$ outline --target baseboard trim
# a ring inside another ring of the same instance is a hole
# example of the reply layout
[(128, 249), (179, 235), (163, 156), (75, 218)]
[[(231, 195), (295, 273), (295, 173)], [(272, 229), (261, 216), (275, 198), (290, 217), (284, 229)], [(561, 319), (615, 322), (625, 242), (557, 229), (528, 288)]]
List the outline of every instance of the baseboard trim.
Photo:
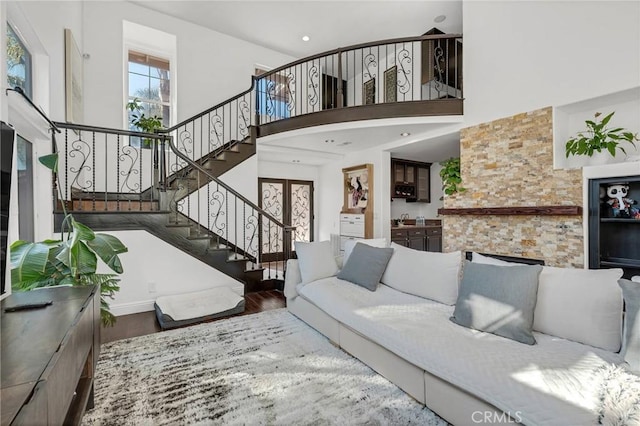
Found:
[(154, 300), (148, 300), (146, 301), (142, 301), (136, 302), (126, 303), (115, 305), (110, 305), (110, 310), (113, 315), (117, 317), (120, 316), (134, 314), (143, 312), (154, 311)]

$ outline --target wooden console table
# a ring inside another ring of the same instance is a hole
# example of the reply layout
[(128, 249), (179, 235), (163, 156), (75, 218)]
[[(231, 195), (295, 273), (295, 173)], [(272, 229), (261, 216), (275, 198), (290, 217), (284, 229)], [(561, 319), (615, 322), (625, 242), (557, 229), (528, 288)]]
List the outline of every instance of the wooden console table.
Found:
[[(86, 287), (68, 287), (48, 288), (13, 294), (1, 302), (1, 425), (46, 425), (79, 424), (86, 408), (93, 406), (93, 379), (100, 346), (100, 298), (98, 286)], [(41, 308), (6, 313), (5, 308), (45, 301), (52, 301), (51, 305)]]

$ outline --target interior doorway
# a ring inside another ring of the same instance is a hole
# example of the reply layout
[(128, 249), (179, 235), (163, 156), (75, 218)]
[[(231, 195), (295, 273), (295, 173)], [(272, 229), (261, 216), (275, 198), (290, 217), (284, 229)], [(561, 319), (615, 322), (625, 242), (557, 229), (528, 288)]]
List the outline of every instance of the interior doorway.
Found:
[[(293, 180), (270, 178), (258, 178), (259, 206), (275, 218), (286, 225), (295, 227), (291, 250), (294, 250), (293, 241), (301, 241), (308, 242), (313, 241), (314, 230), (313, 225), (314, 218), (313, 195), (313, 181)], [(263, 259), (267, 261), (279, 258), (283, 251), (281, 230), (272, 227), (268, 228), (263, 227), (261, 234)]]

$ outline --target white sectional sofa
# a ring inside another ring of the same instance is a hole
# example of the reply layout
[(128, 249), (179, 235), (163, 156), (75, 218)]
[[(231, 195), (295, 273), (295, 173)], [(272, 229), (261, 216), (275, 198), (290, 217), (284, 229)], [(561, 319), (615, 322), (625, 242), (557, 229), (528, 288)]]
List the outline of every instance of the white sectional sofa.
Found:
[[(333, 343), (362, 361), (449, 422), (455, 425), (492, 424), (560, 425), (615, 424), (633, 424), (634, 416), (640, 425), (640, 408), (632, 406), (640, 401), (640, 378), (626, 371), (624, 357), (619, 353), (622, 330), (622, 294), (617, 285), (616, 271), (599, 271), (544, 269), (546, 284), (538, 287), (536, 315), (541, 328), (547, 327), (545, 319), (562, 323), (558, 333), (577, 341), (539, 332), (533, 325), (534, 345), (525, 344), (493, 334), (466, 328), (451, 321), (455, 306), (428, 299), (421, 294), (431, 281), (443, 281), (448, 276), (457, 295), (460, 284), (458, 271), (445, 272), (451, 264), (451, 256), (457, 256), (462, 266), (461, 254), (410, 253), (396, 246), (381, 282), (374, 291), (336, 277), (333, 265), (303, 281), (299, 260), (288, 261), (285, 289), (288, 310), (329, 338)], [(593, 273), (593, 283), (608, 282), (590, 296), (582, 294), (572, 306), (563, 300), (571, 289), (574, 272), (588, 293), (590, 284), (583, 274)], [(571, 324), (579, 310), (585, 307), (593, 314), (584, 319), (584, 331)], [(327, 262), (327, 256), (305, 254), (307, 266), (312, 258), (315, 265)], [(614, 395), (616, 389), (626, 389), (631, 398), (618, 404), (619, 394)], [(617, 333), (610, 332), (617, 322), (606, 316), (617, 309), (619, 317)], [(452, 297), (440, 288), (436, 297), (447, 301)], [(408, 283), (401, 290), (397, 289), (399, 281)], [(579, 342), (584, 337), (596, 346)], [(616, 417), (628, 420), (615, 423)], [(563, 281), (556, 286), (553, 279)], [(480, 261), (494, 262), (478, 257)]]

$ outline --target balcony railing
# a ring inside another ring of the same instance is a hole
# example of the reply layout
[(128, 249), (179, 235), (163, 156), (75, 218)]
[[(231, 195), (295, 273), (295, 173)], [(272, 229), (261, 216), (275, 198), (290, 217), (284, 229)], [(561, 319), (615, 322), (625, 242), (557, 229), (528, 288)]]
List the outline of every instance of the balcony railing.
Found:
[(452, 99), (462, 100), (462, 39), (460, 35), (428, 35), (419, 37), (401, 38), (362, 44), (333, 50), (296, 61), (258, 76), (254, 84), (257, 125), (263, 125), (312, 113), (347, 107)]

